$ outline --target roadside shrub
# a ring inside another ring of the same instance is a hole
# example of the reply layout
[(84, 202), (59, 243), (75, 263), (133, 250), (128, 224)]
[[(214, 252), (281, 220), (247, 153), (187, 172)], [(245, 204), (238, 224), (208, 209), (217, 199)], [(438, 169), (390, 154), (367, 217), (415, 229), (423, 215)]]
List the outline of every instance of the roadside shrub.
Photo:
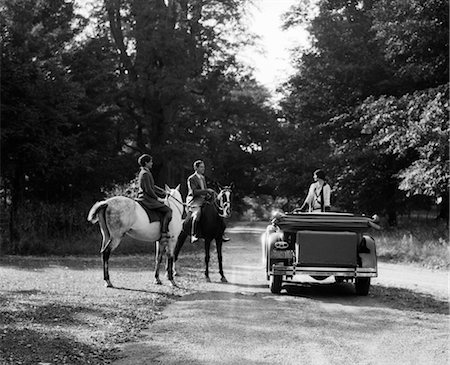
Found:
[(284, 197), (278, 197), (274, 198), (269, 195), (262, 195), (257, 197), (253, 196), (248, 196), (243, 198), (241, 203), (241, 207), (242, 213), (241, 219), (247, 221), (270, 220), (275, 212), (283, 212), (291, 210), (291, 203), (289, 199)]
[(122, 184), (116, 184), (111, 187), (112, 188), (102, 190), (102, 192), (105, 196), (105, 199), (108, 198), (116, 196), (125, 196), (133, 199), (137, 197), (138, 192), (139, 188), (138, 182), (138, 178), (137, 175), (134, 179), (126, 183)]
[(17, 214), (18, 219), (14, 222), (15, 240), (5, 245), (4, 249), (5, 253), (30, 254), (42, 254), (53, 253), (58, 250), (59, 242), (69, 241), (72, 242), (77, 239), (88, 236), (92, 229), (91, 225), (86, 220), (88, 212), (90, 208), (90, 203), (81, 201), (72, 203), (60, 203), (28, 202), (19, 208)]
[(416, 222), (403, 223), (400, 227), (394, 228), (384, 229), (380, 231), (372, 232), (377, 244), (377, 255), (382, 259), (395, 262), (412, 263), (416, 263), (429, 268), (438, 269), (450, 269), (449, 235), (447, 223), (436, 221)]

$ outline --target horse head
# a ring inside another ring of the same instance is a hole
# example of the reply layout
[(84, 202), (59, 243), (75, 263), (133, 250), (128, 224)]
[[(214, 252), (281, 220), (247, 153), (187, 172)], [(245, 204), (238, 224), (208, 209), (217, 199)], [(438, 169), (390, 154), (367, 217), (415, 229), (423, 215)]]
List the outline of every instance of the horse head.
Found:
[(175, 208), (179, 211), (181, 216), (183, 215), (184, 206), (181, 194), (179, 190), (180, 189), (180, 185), (179, 185), (175, 188), (171, 188), (167, 185), (165, 185), (166, 200), (166, 204), (173, 209)]
[(232, 185), (229, 186), (221, 187), (216, 199), (218, 209), (218, 213), (221, 217), (225, 218), (229, 218), (231, 215), (231, 201)]

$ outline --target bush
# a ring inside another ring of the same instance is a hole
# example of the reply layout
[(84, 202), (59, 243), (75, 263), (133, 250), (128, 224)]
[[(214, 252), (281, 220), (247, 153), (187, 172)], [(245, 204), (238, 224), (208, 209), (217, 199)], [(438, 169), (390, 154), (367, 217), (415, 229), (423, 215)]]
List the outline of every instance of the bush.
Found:
[(18, 209), (17, 214), (18, 219), (14, 222), (14, 240), (11, 242), (4, 240), (3, 249), (5, 253), (30, 254), (40, 254), (53, 253), (58, 250), (59, 242), (64, 241), (72, 241), (88, 235), (92, 233), (92, 228), (90, 223), (86, 220), (91, 204), (86, 202), (64, 203), (56, 203), (34, 202), (29, 201)]
[(376, 240), (377, 248), (377, 253), (380, 258), (388, 261), (408, 263), (416, 263), (429, 268), (438, 269), (446, 269), (450, 268), (449, 245), (448, 246), (449, 238), (448, 226), (444, 223), (438, 221), (416, 222), (407, 224), (403, 223), (400, 227), (373, 232), (372, 234)]
[(241, 219), (247, 221), (268, 220), (272, 217), (274, 213), (278, 212), (291, 211), (291, 203), (289, 199), (284, 197), (280, 197), (274, 198), (269, 195), (262, 195), (257, 197), (251, 196), (244, 197), (242, 201), (242, 208), (241, 206), (242, 214)]

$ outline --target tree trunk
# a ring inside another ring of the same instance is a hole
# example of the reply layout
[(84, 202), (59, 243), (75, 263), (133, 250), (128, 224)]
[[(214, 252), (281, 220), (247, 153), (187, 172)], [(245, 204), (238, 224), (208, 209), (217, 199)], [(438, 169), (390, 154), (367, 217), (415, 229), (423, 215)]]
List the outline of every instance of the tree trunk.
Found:
[(449, 221), (449, 194), (447, 191), (442, 198), (442, 200), (439, 206), (439, 213), (437, 217), (437, 219), (441, 219), (448, 223)]
[(14, 177), (11, 188), (11, 205), (9, 223), (9, 233), (10, 235), (9, 240), (12, 246), (12, 253), (17, 253), (17, 243), (20, 239), (20, 234), (15, 224), (19, 219), (18, 212), (20, 207), (23, 203), (24, 199), (24, 184), (25, 180), (22, 165), (20, 162), (16, 165), (15, 170)]

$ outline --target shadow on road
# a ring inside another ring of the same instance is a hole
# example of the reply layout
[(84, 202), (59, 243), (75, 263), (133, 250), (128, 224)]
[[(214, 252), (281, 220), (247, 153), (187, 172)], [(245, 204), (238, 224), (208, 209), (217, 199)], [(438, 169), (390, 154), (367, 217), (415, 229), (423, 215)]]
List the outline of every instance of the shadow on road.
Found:
[[(403, 311), (439, 314), (447, 315), (449, 311), (448, 302), (438, 300), (429, 295), (414, 292), (410, 290), (399, 288), (389, 288), (377, 285), (373, 285), (368, 296), (356, 296), (353, 285), (348, 283), (330, 283), (324, 284), (318, 283), (286, 284), (282, 287), (287, 290), (284, 290), (279, 294), (271, 294), (266, 285), (257, 285), (234, 283), (226, 283), (228, 290), (203, 291), (184, 296), (177, 300), (186, 301), (215, 301), (219, 300), (224, 301), (234, 299), (244, 299), (259, 302), (275, 300), (276, 301), (294, 301), (300, 298), (305, 298), (323, 303), (332, 304), (338, 304), (353, 307), (360, 307), (385, 308)], [(228, 285), (238, 288), (253, 288), (257, 291), (229, 291)], [(267, 288), (267, 292), (259, 290), (263, 288)]]
[(234, 283), (230, 281), (227, 283), (222, 283), (225, 285), (231, 285), (236, 286), (240, 288), (250, 288), (261, 289), (268, 288), (268, 285), (266, 284), (252, 284)]
[(286, 284), (282, 287), (287, 290), (280, 295), (308, 298), (325, 302), (338, 302), (344, 304), (359, 306), (364, 306), (369, 304), (373, 307), (385, 307), (405, 311), (416, 311), (426, 313), (449, 314), (449, 307), (446, 301), (439, 300), (429, 295), (402, 288), (385, 287), (378, 285), (371, 285), (369, 296), (356, 296), (353, 284), (347, 283), (328, 283), (324, 284), (320, 283), (303, 283), (298, 285), (292, 284)]
[(256, 288), (254, 289), (268, 288), (268, 285), (266, 284), (251, 284), (237, 283), (231, 282), (229, 281), (228, 283), (224, 283), (224, 285), (231, 285), (243, 288)]
[(117, 290), (126, 291), (139, 292), (153, 294), (161, 294), (161, 292), (148, 290), (142, 289), (138, 289), (122, 287), (115, 287), (115, 286), (108, 289)]

